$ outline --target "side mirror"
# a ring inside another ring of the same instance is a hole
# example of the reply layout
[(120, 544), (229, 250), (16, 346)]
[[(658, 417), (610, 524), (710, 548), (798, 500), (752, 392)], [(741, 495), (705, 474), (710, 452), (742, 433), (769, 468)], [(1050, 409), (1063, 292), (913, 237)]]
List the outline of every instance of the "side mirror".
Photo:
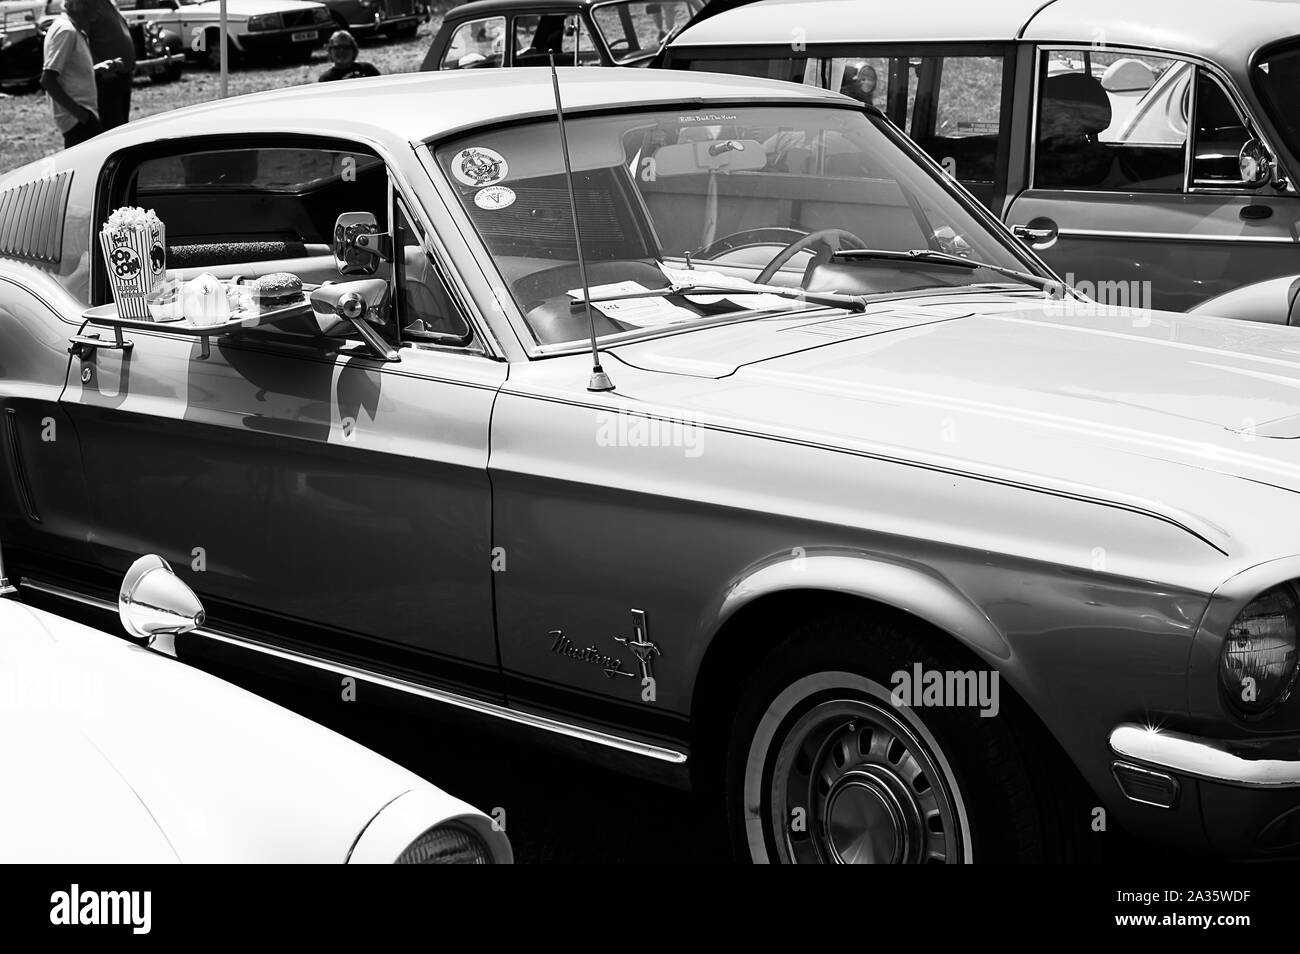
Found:
[(119, 595), (119, 617), (124, 628), (129, 635), (142, 641), (147, 648), (172, 657), (176, 656), (175, 637), (193, 630), (204, 623), (205, 613), (202, 604), (190, 588), (174, 574), (169, 564), (160, 557), (150, 554), (137, 559), (125, 574)]
[(391, 261), (391, 242), (388, 235), (381, 233), (375, 216), (367, 212), (350, 212), (340, 214), (335, 223), (332, 247), (337, 269), (341, 275), (373, 275), (383, 261)]
[(1242, 186), (1254, 188), (1269, 182), (1272, 177), (1272, 157), (1260, 141), (1252, 138), (1243, 145), (1238, 156), (1238, 165)]
[(341, 283), (327, 282), (311, 293), (310, 298), (314, 319), (321, 334), (328, 337), (338, 337), (353, 333), (359, 334), (379, 359), (394, 362), (400, 361), (400, 353), (377, 333), (372, 326), (386, 324), (389, 292), (389, 283), (379, 279), (368, 279)]

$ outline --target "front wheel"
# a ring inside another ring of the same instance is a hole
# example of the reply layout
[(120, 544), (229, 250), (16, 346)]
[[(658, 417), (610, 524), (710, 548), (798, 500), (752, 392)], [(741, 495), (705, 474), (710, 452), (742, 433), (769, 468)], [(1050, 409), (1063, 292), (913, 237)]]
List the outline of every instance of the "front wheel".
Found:
[[(1042, 742), (1006, 693), (999, 692), (997, 715), (982, 716), (974, 698), (961, 705), (895, 706), (891, 698), (896, 673), (915, 674), (917, 665), (940, 674), (979, 670), (979, 665), (944, 652), (934, 635), (848, 615), (807, 625), (777, 646), (750, 679), (731, 729), (723, 794), (733, 850), (739, 859), (763, 863), (920, 864), (1048, 860), (1070, 852), (1064, 827), (1085, 832), (1089, 815), (1081, 803), (1069, 809), (1060, 793), (1077, 791), (1051, 777), (1054, 760), (1036, 755)], [(986, 668), (983, 685), (998, 687)]]

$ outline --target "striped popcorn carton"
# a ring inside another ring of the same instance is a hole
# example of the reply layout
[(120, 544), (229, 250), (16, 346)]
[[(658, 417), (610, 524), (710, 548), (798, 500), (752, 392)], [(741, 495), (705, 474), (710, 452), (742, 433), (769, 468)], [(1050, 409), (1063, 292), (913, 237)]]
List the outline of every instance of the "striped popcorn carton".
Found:
[(114, 300), (120, 317), (150, 320), (151, 316), (146, 297), (164, 282), (166, 274), (166, 232), (164, 224), (153, 212), (132, 208), (122, 208), (113, 213), (100, 233), (100, 242)]

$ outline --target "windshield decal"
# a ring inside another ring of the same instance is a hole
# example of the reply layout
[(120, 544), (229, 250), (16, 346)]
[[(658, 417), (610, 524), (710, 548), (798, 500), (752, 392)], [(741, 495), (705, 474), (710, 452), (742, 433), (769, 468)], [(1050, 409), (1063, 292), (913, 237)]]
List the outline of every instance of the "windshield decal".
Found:
[(475, 193), (474, 202), (479, 208), (490, 211), (504, 209), (512, 205), (516, 200), (516, 193), (509, 187), (497, 185), (484, 188)]
[(473, 187), (494, 185), (505, 179), (508, 174), (509, 168), (507, 161), (500, 153), (486, 147), (470, 147), (461, 150), (452, 158), (451, 170), (455, 178), (464, 185)]

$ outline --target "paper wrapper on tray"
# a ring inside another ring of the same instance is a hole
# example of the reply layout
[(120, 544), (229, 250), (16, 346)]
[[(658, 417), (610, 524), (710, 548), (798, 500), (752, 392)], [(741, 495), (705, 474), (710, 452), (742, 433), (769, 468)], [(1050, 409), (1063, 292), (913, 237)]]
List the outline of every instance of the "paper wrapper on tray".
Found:
[[(166, 232), (164, 224), (155, 215), (137, 210), (117, 210), (101, 232), (99, 237), (113, 298), (121, 317), (150, 320), (151, 316), (146, 298), (155, 288), (164, 282), (166, 271)], [(131, 218), (135, 224), (121, 224), (122, 212), (139, 212)]]

